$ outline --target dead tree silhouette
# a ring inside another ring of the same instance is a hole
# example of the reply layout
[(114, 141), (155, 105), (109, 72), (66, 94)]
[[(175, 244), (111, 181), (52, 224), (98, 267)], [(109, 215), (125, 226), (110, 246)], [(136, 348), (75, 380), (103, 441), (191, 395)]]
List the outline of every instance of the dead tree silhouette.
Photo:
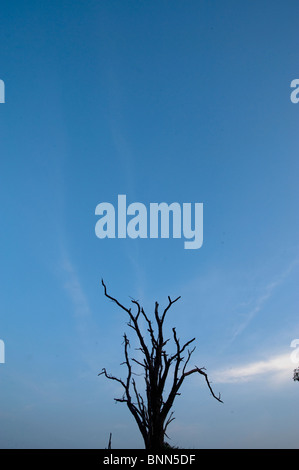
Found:
[[(123, 363), (127, 368), (127, 379), (123, 380), (107, 373), (105, 368), (97, 375), (103, 375), (108, 379), (118, 382), (124, 388), (123, 397), (113, 399), (117, 402), (125, 403), (135, 420), (142, 435), (146, 449), (157, 451), (163, 449), (167, 445), (164, 441), (168, 425), (175, 419), (171, 410), (175, 399), (185, 379), (192, 374), (198, 373), (203, 376), (212, 396), (218, 401), (222, 403), (221, 397), (214, 394), (207, 374), (204, 367), (197, 367), (187, 370), (187, 366), (195, 349), (187, 349), (190, 344), (194, 342), (194, 338), (181, 345), (175, 328), (172, 328), (173, 341), (175, 346), (175, 352), (171, 354), (167, 353), (165, 347), (170, 338), (164, 339), (163, 325), (168, 310), (181, 298), (177, 297), (174, 301), (168, 296), (168, 304), (160, 316), (159, 311), (159, 304), (155, 302), (154, 319), (156, 333), (153, 324), (137, 299), (131, 301), (136, 309), (136, 313), (123, 305), (115, 298), (108, 294), (106, 286), (102, 279), (105, 296), (128, 314), (130, 320), (127, 324), (137, 335), (139, 346), (137, 350), (141, 351), (143, 359), (130, 358), (128, 350), (130, 346), (129, 338), (124, 333), (124, 355), (125, 359)], [(142, 368), (145, 382), (145, 391), (144, 396), (138, 391), (132, 367), (133, 362)], [(147, 329), (148, 345), (141, 331), (139, 323), (140, 318), (144, 319)], [(166, 382), (170, 383), (165, 397)], [(181, 354), (186, 351), (186, 358)]]

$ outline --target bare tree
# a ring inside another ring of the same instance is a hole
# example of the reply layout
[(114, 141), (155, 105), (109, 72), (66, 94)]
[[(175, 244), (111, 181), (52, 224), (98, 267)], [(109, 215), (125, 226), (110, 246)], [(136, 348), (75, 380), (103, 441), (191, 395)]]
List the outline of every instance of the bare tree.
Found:
[[(195, 349), (186, 349), (195, 341), (195, 337), (181, 346), (175, 327), (172, 331), (175, 352), (171, 354), (167, 353), (165, 347), (170, 338), (164, 339), (163, 325), (167, 312), (181, 297), (177, 297), (174, 301), (168, 296), (168, 305), (160, 316), (159, 311), (159, 304), (155, 302), (154, 321), (156, 331), (154, 330), (153, 323), (149, 318), (140, 304), (137, 300), (131, 300), (134, 306), (135, 312), (121, 304), (117, 299), (109, 295), (105, 284), (102, 279), (105, 296), (116, 304), (128, 314), (129, 318), (128, 326), (133, 329), (137, 336), (139, 346), (137, 350), (141, 351), (142, 359), (130, 358), (129, 353), (130, 342), (126, 334), (124, 334), (124, 360), (127, 370), (127, 379), (123, 380), (107, 373), (105, 367), (99, 375), (103, 375), (108, 379), (118, 382), (123, 387), (124, 391), (122, 398), (115, 398), (116, 402), (126, 403), (138, 426), (143, 438), (146, 449), (157, 451), (165, 446), (164, 440), (168, 426), (174, 419), (172, 409), (176, 396), (180, 395), (179, 391), (186, 377), (196, 373), (202, 375), (213, 397), (218, 401), (222, 403), (221, 397), (214, 394), (205, 369), (197, 367), (187, 370), (187, 366)], [(133, 362), (142, 368), (145, 382), (145, 392), (144, 397), (138, 390), (132, 367)], [(145, 321), (147, 332), (147, 343), (142, 333), (139, 324), (141, 318)], [(165, 398), (166, 383), (170, 383)], [(181, 355), (185, 353), (186, 357)]]
[(295, 368), (297, 369), (294, 369), (294, 373), (293, 378), (294, 381), (299, 381), (299, 368)]

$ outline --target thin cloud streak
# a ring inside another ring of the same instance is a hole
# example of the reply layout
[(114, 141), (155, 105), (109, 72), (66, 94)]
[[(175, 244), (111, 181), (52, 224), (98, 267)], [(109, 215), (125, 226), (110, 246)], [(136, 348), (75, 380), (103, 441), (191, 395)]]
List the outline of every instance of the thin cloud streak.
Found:
[(231, 342), (235, 340), (237, 336), (241, 334), (246, 328), (252, 320), (262, 309), (264, 305), (267, 301), (273, 294), (278, 286), (282, 284), (285, 279), (289, 276), (295, 266), (299, 263), (299, 259), (297, 257), (280, 276), (278, 279), (268, 284), (264, 290), (263, 294), (262, 294), (256, 299), (255, 306), (247, 313), (245, 318), (243, 322), (237, 327), (232, 337)]
[(68, 294), (73, 304), (76, 316), (86, 316), (91, 314), (90, 309), (85, 295), (79, 280), (78, 276), (74, 267), (66, 255), (64, 257), (62, 265), (63, 270), (66, 275), (66, 279), (64, 283), (64, 287)]

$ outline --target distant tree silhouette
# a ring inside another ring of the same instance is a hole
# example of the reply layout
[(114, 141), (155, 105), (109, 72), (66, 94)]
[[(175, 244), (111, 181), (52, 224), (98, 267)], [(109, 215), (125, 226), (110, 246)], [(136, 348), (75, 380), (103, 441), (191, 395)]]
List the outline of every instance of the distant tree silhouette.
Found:
[[(168, 296), (168, 304), (161, 316), (158, 311), (160, 305), (155, 302), (154, 325), (137, 300), (131, 300), (134, 306), (135, 312), (121, 304), (117, 299), (109, 295), (105, 284), (102, 279), (105, 296), (116, 304), (129, 315), (128, 326), (133, 329), (138, 338), (139, 348), (142, 354), (142, 359), (130, 358), (129, 353), (130, 342), (126, 334), (124, 334), (124, 355), (125, 359), (123, 363), (127, 369), (127, 378), (123, 380), (107, 373), (105, 367), (99, 375), (103, 375), (108, 379), (118, 382), (123, 387), (124, 391), (122, 398), (115, 398), (116, 402), (125, 403), (133, 416), (142, 435), (146, 449), (157, 451), (168, 446), (164, 441), (168, 425), (174, 420), (172, 407), (185, 378), (195, 373), (202, 375), (213, 397), (218, 401), (222, 403), (221, 397), (214, 394), (205, 369), (197, 367), (187, 370), (187, 366), (195, 349), (187, 349), (190, 344), (194, 342), (194, 338), (181, 345), (175, 328), (172, 328), (173, 340), (175, 348), (175, 352), (171, 354), (167, 353), (165, 347), (170, 338), (164, 340), (163, 326), (166, 315), (171, 306), (181, 298), (177, 297), (174, 301)], [(143, 395), (138, 391), (132, 366), (133, 362), (142, 368), (145, 382), (145, 391)], [(147, 342), (142, 334), (139, 322), (141, 318), (145, 321)], [(186, 352), (186, 358), (181, 355)]]
[(295, 368), (297, 369), (294, 369), (294, 373), (293, 378), (294, 381), (299, 381), (299, 368)]

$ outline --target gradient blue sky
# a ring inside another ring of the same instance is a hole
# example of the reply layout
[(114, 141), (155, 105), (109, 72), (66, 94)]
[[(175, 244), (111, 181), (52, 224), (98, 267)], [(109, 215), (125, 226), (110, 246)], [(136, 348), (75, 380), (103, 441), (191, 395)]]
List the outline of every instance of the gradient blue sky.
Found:
[[(114, 448), (138, 448), (144, 446), (135, 424), (125, 406), (112, 402), (121, 392), (116, 384), (96, 375), (105, 367), (117, 376), (125, 375), (121, 343), (127, 319), (103, 294), (99, 279), (104, 278), (111, 294), (128, 306), (132, 297), (138, 299), (150, 313), (156, 300), (165, 307), (168, 296), (183, 296), (169, 313), (167, 327), (176, 326), (181, 339), (198, 338), (193, 364), (206, 367), (216, 392), (221, 392), (224, 405), (214, 401), (200, 376), (190, 377), (175, 405), (176, 420), (169, 426), (170, 444), (196, 448), (298, 448), (298, 408), (299, 384), (292, 381), (291, 340), (299, 338), (298, 293), (299, 254), (298, 229), (298, 106), (290, 101), (290, 82), (298, 77), (298, 23), (299, 5), (297, 1), (143, 1), (131, 0), (75, 1), (17, 1), (1, 1), (0, 30), (0, 77), (6, 84), (6, 104), (0, 104), (1, 255), (0, 338), (5, 342), (6, 362), (0, 365), (0, 447), (5, 448), (65, 447), (70, 448), (104, 448), (112, 431)], [(198, 250), (184, 250), (182, 240), (99, 240), (95, 235), (95, 205), (105, 201), (116, 204), (118, 194), (126, 194), (129, 202), (204, 202), (204, 245)]]

